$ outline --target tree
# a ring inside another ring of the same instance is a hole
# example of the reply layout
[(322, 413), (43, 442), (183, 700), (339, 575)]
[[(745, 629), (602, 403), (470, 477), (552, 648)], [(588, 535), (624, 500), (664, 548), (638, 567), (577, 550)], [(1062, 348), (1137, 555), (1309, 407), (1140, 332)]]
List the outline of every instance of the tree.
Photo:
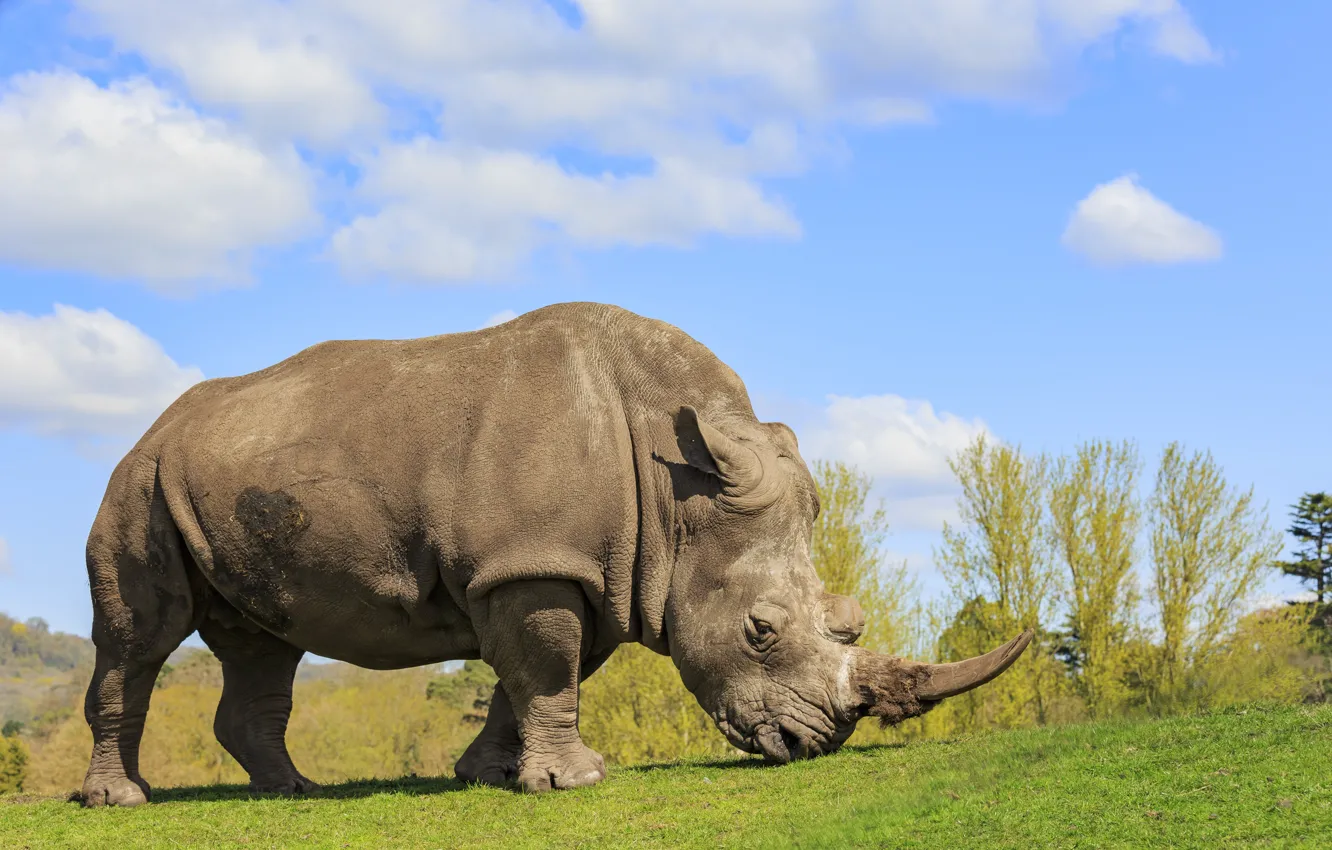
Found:
[(1310, 651), (1306, 611), (1289, 606), (1259, 609), (1239, 619), (1219, 651), (1202, 672), (1207, 681), (1208, 707), (1259, 701), (1296, 703), (1315, 689), (1322, 670), (1321, 659)]
[(1252, 489), (1242, 492), (1230, 489), (1209, 451), (1186, 455), (1178, 443), (1169, 444), (1163, 454), (1149, 506), (1153, 571), (1153, 592), (1159, 615), (1162, 636), (1157, 697), (1173, 703), (1183, 698), (1190, 673), (1211, 659), (1236, 620), (1239, 604), (1255, 590), (1262, 568), (1272, 562), (1280, 549), (1280, 537), (1269, 530), (1267, 520), (1254, 505)]
[(1275, 561), (1274, 565), (1286, 574), (1313, 585), (1316, 596), (1317, 605), (1321, 608), (1325, 601), (1325, 595), (1332, 584), (1332, 496), (1325, 492), (1305, 493), (1291, 509), (1292, 524), (1287, 531), (1300, 542), (1292, 561)]
[(428, 699), (439, 700), (461, 712), (464, 721), (479, 725), (485, 723), (498, 678), (489, 665), (479, 660), (467, 660), (461, 669), (435, 677), (428, 683), (426, 694)]
[(1081, 445), (1073, 458), (1059, 458), (1053, 473), (1049, 496), (1050, 520), (1055, 551), (1069, 573), (1069, 640), (1065, 657), (1077, 673), (1077, 684), (1090, 712), (1095, 717), (1110, 715), (1126, 698), (1124, 647), (1133, 626), (1139, 595), (1133, 571), (1134, 552), (1142, 511), (1136, 492), (1140, 464), (1136, 447), (1128, 441), (1119, 445), (1096, 441)]
[(859, 643), (875, 651), (892, 654), (905, 654), (913, 643), (911, 606), (916, 592), (916, 585), (905, 563), (887, 565), (880, 547), (888, 528), (885, 511), (881, 505), (870, 511), (868, 501), (873, 479), (842, 462), (815, 461), (813, 472), (820, 502), (820, 512), (812, 531), (811, 559), (827, 592), (856, 598), (866, 616), (866, 630)]
[[(1044, 456), (1027, 457), (1018, 448), (990, 443), (982, 435), (949, 462), (963, 490), (958, 502), (960, 527), (944, 524), (942, 545), (935, 557), (959, 607), (970, 605), (977, 616), (954, 620), (952, 643), (959, 647), (985, 645), (989, 648), (1028, 627), (1042, 636), (1055, 611), (1061, 591), (1045, 528), (1045, 507), (1050, 465)], [(977, 712), (982, 701), (1000, 705), (986, 710), (988, 719), (1005, 726), (1032, 720), (1043, 724), (1059, 685), (1049, 651), (1035, 642), (1009, 673), (981, 692), (973, 691), (965, 703)], [(975, 631), (969, 638), (961, 634), (968, 622)]]
[(28, 770), (29, 756), (27, 748), (17, 735), (0, 736), (0, 794), (23, 792)]

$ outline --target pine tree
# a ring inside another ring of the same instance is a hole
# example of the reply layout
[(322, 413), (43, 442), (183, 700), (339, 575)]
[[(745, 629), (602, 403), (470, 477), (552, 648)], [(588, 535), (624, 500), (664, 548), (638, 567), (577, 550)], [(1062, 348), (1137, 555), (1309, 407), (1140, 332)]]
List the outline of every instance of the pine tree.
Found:
[(0, 794), (18, 793), (23, 791), (28, 769), (29, 757), (27, 746), (15, 735), (0, 737)]
[(1295, 559), (1288, 561), (1275, 561), (1274, 565), (1288, 575), (1295, 576), (1301, 581), (1313, 585), (1319, 608), (1325, 603), (1325, 594), (1332, 589), (1332, 496), (1325, 492), (1305, 493), (1291, 509), (1292, 525), (1287, 531), (1300, 542), (1294, 553)]

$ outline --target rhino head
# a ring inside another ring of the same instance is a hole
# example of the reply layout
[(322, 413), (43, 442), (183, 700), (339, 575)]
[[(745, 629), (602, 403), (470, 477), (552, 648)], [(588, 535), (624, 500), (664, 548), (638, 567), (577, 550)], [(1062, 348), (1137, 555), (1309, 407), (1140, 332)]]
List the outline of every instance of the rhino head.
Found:
[(957, 663), (927, 664), (874, 653), (854, 645), (865, 626), (861, 608), (854, 599), (825, 593), (810, 557), (811, 530), (820, 508), (814, 481), (798, 452), (795, 434), (779, 423), (742, 423), (728, 427), (731, 436), (703, 420), (688, 406), (677, 417), (677, 436), (686, 462), (712, 486), (681, 503), (683, 533), (665, 613), (669, 650), (686, 686), (735, 747), (779, 763), (830, 753), (842, 745), (863, 716), (875, 716), (890, 724), (923, 714), (942, 700), (984, 684), (1005, 671), (1025, 649), (1033, 635), (1028, 631), (988, 654)]

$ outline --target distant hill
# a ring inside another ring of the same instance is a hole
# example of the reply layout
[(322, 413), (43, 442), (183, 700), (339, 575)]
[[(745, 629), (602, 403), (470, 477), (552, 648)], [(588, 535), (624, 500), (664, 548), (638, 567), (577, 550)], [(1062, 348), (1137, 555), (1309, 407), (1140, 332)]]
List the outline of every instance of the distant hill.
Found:
[(95, 658), (95, 646), (86, 638), (61, 632), (52, 632), (46, 622), (37, 617), (21, 622), (0, 613), (0, 725), (13, 721), (27, 723), (49, 711), (67, 706), (78, 691), (85, 687)]
[(61, 632), (51, 632), (45, 620), (34, 618), (21, 622), (0, 613), (0, 676), (13, 676), (31, 672), (71, 671), (82, 664), (93, 662), (95, 654), (94, 646), (89, 639)]

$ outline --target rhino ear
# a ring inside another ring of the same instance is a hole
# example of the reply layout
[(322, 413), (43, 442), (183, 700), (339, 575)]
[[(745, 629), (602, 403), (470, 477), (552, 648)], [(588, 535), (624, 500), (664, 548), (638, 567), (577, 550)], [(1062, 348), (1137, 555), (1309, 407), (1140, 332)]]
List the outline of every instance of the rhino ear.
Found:
[(774, 438), (780, 446), (792, 454), (798, 455), (799, 451), (798, 440), (794, 431), (784, 423), (778, 422), (762, 423), (772, 433)]
[(676, 428), (678, 444), (686, 462), (695, 468), (720, 478), (727, 489), (742, 492), (757, 488), (763, 477), (763, 466), (755, 452), (700, 419), (694, 407), (684, 406), (677, 414)]

